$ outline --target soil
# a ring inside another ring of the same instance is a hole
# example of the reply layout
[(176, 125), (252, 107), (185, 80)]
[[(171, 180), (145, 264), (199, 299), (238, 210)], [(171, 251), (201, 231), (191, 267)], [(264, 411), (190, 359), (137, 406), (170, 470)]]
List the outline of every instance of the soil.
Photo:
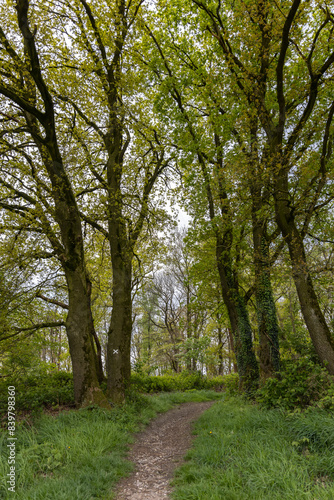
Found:
[(182, 464), (184, 455), (190, 447), (193, 439), (192, 428), (192, 422), (200, 417), (202, 412), (212, 405), (214, 401), (198, 403), (185, 403), (159, 416), (149, 424), (145, 430), (137, 435), (135, 443), (131, 447), (128, 457), (135, 465), (135, 470), (130, 476), (122, 480), (118, 485), (115, 500), (162, 500), (170, 498), (171, 487), (169, 483), (173, 477), (174, 470)]

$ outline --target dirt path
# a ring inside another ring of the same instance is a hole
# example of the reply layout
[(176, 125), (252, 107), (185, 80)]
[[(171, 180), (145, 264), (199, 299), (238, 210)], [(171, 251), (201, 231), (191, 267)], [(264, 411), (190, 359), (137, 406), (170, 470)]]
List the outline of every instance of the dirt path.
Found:
[(130, 450), (129, 459), (134, 462), (136, 466), (133, 474), (120, 482), (117, 491), (116, 500), (161, 500), (168, 499), (171, 490), (169, 483), (173, 476), (174, 469), (182, 463), (183, 457), (190, 446), (193, 438), (191, 426), (192, 421), (196, 420), (204, 410), (208, 409), (213, 403), (212, 401), (199, 403), (185, 403), (159, 416), (153, 421), (148, 426), (143, 432), (138, 435), (136, 441)]

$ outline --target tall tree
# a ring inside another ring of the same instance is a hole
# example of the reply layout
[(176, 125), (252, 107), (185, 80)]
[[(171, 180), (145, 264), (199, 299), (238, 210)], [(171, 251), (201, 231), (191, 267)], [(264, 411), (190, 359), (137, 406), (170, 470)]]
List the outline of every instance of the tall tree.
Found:
[[(1, 182), (9, 192), (9, 198), (20, 200), (18, 205), (10, 203), (8, 208), (24, 216), (28, 214), (32, 224), (37, 220), (39, 227), (47, 237), (54, 252), (62, 265), (68, 286), (69, 307), (66, 324), (73, 369), (75, 401), (81, 406), (92, 401), (105, 406), (108, 404), (99, 388), (97, 369), (92, 333), (93, 325), (90, 304), (90, 283), (85, 263), (80, 214), (59, 146), (56, 122), (57, 118), (54, 101), (51, 95), (49, 87), (43, 75), (42, 66), (36, 43), (35, 31), (31, 30), (29, 19), (29, 0), (18, 0), (16, 4), (18, 32), (10, 33), (12, 40), (8, 39), (3, 28), (0, 29), (3, 69), (1, 73), (0, 93), (6, 98), (2, 112), (11, 126), (3, 131), (3, 136), (10, 135), (12, 123), (16, 126), (14, 134), (22, 133), (30, 143), (30, 148), (34, 148), (43, 166), (43, 174), (37, 170), (37, 165), (27, 154), (23, 156), (31, 169), (31, 176), (34, 182), (33, 196), (28, 192), (32, 182), (27, 180), (28, 190), (19, 188), (20, 181), (4, 171)], [(6, 145), (10, 151), (20, 150), (23, 146), (15, 141)], [(48, 179), (46, 191), (53, 203), (53, 207), (49, 206), (43, 192), (45, 185), (43, 177)], [(58, 227), (54, 228), (50, 220), (50, 211)], [(21, 43), (18, 47), (17, 36), (19, 34)], [(8, 102), (14, 103), (12, 107)]]
[[(124, 392), (130, 378), (130, 354), (132, 323), (132, 289), (133, 261), (139, 238), (149, 218), (150, 208), (149, 198), (153, 188), (170, 161), (159, 138), (159, 129), (150, 124), (151, 114), (149, 99), (145, 96), (144, 75), (135, 73), (138, 68), (133, 58), (134, 46), (134, 32), (143, 0), (136, 2), (117, 0), (113, 3), (105, 2), (105, 11), (101, 14), (100, 6), (89, 4), (84, 0), (66, 3), (69, 13), (68, 22), (76, 36), (72, 43), (80, 55), (72, 60), (72, 65), (67, 67), (69, 86), (60, 85), (56, 95), (77, 114), (76, 134), (81, 147), (87, 154), (92, 181), (98, 194), (96, 201), (96, 214), (88, 213), (86, 207), (82, 211), (82, 217), (95, 228), (99, 229), (109, 242), (112, 271), (112, 309), (108, 337), (107, 357), (108, 395), (113, 401), (118, 402), (124, 400)], [(58, 12), (59, 19), (64, 15), (64, 6), (59, 3)], [(77, 77), (80, 81), (82, 95), (78, 94), (76, 84)], [(88, 100), (91, 92), (94, 100), (93, 104)], [(87, 72), (92, 75), (84, 82)], [(64, 57), (68, 49), (64, 48)], [(88, 126), (91, 133), (86, 132)]]
[[(112, 272), (112, 290), (113, 300), (108, 339), (107, 365), (109, 397), (116, 402), (124, 399), (124, 391), (130, 377), (130, 350), (132, 323), (132, 266), (138, 240), (152, 213), (149, 197), (158, 178), (166, 168), (168, 160), (164, 147), (159, 138), (158, 124), (151, 126), (150, 94), (145, 95), (145, 77), (136, 73), (137, 68), (133, 56), (135, 39), (133, 33), (143, 1), (135, 2), (119, 0), (112, 3), (106, 2), (103, 14), (99, 6), (88, 3), (84, 0), (72, 2), (51, 1), (38, 7), (34, 13), (41, 22), (49, 11), (53, 13), (43, 32), (44, 84), (53, 107), (55, 130), (61, 138), (58, 153), (66, 157), (69, 166), (67, 179), (71, 178), (73, 201), (76, 205), (76, 215), (103, 235), (109, 243)], [(57, 39), (57, 45), (53, 47), (49, 33)], [(53, 51), (53, 63), (49, 59), (51, 47)], [(33, 44), (37, 34), (30, 33)], [(67, 219), (63, 216), (63, 225)]]
[[(277, 223), (288, 246), (292, 265), (293, 276), (305, 322), (320, 360), (327, 364), (329, 372), (334, 374), (334, 342), (318, 302), (306, 256), (303, 239), (317, 204), (327, 203), (329, 199), (324, 190), (328, 175), (328, 165), (331, 155), (331, 133), (334, 110), (334, 104), (329, 82), (333, 75), (334, 55), (332, 45), (333, 13), (325, 1), (314, 5), (295, 0), (280, 10), (275, 3), (268, 0), (246, 6), (241, 2), (235, 2), (232, 7), (229, 2), (219, 3), (214, 7), (197, 0), (192, 1), (203, 14), (202, 20), (218, 46), (229, 70), (230, 77), (241, 99), (248, 108), (248, 116), (257, 117), (261, 126), (262, 153), (267, 174), (272, 183)], [(299, 199), (293, 191), (292, 176), (297, 177), (303, 186), (306, 177), (309, 183), (300, 194)], [(309, 156), (312, 149), (319, 152), (309, 165), (310, 171), (302, 169), (302, 161)], [(304, 204), (304, 216), (301, 221), (297, 214), (301, 199)], [(252, 47), (252, 52), (244, 49)], [(305, 32), (306, 25), (310, 28)]]

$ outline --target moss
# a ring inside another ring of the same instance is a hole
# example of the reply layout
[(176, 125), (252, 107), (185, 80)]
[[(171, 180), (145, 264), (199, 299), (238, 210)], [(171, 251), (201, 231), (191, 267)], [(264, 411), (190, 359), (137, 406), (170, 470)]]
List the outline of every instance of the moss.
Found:
[(279, 330), (275, 306), (271, 284), (269, 266), (268, 268), (269, 252), (268, 243), (262, 235), (261, 246), (261, 254), (258, 258), (256, 269), (256, 297), (260, 351), (260, 358), (261, 378), (265, 379), (272, 376), (280, 370), (279, 335)]
[(108, 401), (102, 390), (99, 387), (93, 386), (86, 391), (85, 397), (81, 405), (82, 408), (92, 405), (95, 405), (105, 409), (111, 409), (111, 406)]
[(239, 388), (247, 393), (253, 393), (253, 391), (257, 389), (259, 378), (259, 368), (253, 347), (252, 336), (252, 331), (245, 303), (242, 297), (238, 293), (237, 300), (238, 326), (239, 326), (239, 339), (237, 353), (237, 359), (239, 375), (240, 379)]

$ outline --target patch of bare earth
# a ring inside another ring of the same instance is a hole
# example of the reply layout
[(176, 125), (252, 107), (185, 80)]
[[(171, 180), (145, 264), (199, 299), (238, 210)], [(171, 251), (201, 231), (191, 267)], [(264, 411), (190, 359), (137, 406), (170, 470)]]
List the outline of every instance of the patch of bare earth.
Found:
[(143, 432), (137, 435), (136, 441), (132, 446), (128, 458), (135, 463), (135, 469), (131, 476), (124, 479), (119, 483), (116, 495), (116, 500), (161, 500), (168, 499), (171, 488), (169, 484), (175, 468), (180, 466), (187, 451), (190, 447), (193, 439), (191, 423), (198, 418), (207, 409), (211, 406), (214, 402), (203, 402), (201, 403), (185, 403), (159, 416), (153, 421), (148, 426)]

